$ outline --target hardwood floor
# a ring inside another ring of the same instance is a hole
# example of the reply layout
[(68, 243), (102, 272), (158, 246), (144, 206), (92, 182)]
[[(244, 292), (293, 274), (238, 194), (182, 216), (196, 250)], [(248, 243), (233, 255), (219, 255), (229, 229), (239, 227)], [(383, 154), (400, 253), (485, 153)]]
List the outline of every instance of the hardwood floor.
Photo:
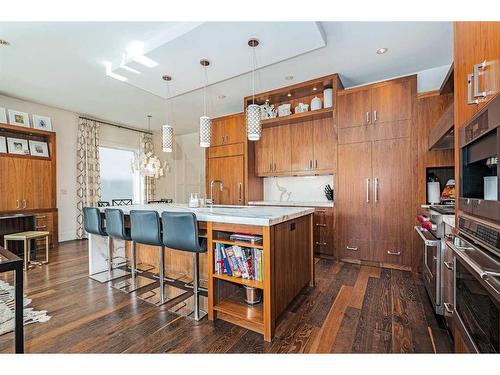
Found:
[[(37, 353), (261, 353), (420, 353), (451, 352), (451, 342), (447, 333), (436, 320), (419, 276), (409, 272), (339, 263), (329, 260), (318, 260), (316, 264), (317, 287), (304, 289), (284, 313), (276, 328), (276, 336), (271, 343), (264, 342), (261, 335), (222, 321), (210, 322), (205, 319), (199, 322), (170, 313), (164, 308), (159, 308), (137, 299), (134, 294), (128, 295), (87, 278), (87, 241), (76, 241), (63, 244), (52, 250), (50, 265), (30, 270), (25, 278), (27, 295), (33, 299), (31, 306), (39, 310), (47, 310), (52, 317), (49, 322), (26, 326), (26, 353)], [(13, 352), (13, 334), (0, 336), (0, 352)], [(9, 280), (10, 275), (5, 275), (1, 278)]]

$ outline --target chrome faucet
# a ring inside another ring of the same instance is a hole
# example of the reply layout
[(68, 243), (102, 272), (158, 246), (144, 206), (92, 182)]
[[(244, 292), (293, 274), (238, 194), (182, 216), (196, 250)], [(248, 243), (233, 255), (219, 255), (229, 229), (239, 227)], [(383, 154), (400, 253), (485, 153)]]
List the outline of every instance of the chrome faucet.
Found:
[(210, 194), (211, 206), (213, 206), (214, 202), (213, 194), (214, 190), (214, 186), (216, 183), (220, 184), (220, 191), (222, 192), (224, 188), (224, 186), (223, 181), (219, 180), (212, 180), (210, 184)]

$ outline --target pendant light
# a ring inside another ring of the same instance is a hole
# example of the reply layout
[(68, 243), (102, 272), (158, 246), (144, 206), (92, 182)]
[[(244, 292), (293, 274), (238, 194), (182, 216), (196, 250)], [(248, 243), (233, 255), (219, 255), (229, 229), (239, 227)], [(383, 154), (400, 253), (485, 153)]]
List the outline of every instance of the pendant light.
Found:
[(253, 59), (252, 74), (252, 104), (248, 105), (246, 109), (246, 120), (247, 136), (248, 140), (253, 141), (258, 141), (261, 136), (261, 117), (260, 106), (255, 103), (255, 81), (256, 59), (256, 54), (255, 49), (259, 44), (259, 40), (253, 38), (248, 41), (248, 45), (252, 48)]
[[(166, 124), (162, 126), (162, 146), (164, 152), (172, 152), (173, 148), (173, 127), (169, 123), (168, 115), (169, 111), (167, 108), (166, 117)], [(170, 103), (170, 90), (169, 83), (172, 79), (172, 77), (168, 75), (164, 75), (162, 80), (166, 81), (167, 89), (167, 107)]]
[(211, 119), (206, 114), (206, 92), (208, 83), (207, 68), (210, 64), (209, 60), (205, 59), (201, 59), (200, 64), (204, 70), (205, 82), (203, 90), (203, 97), (204, 115), (200, 117), (199, 122), (199, 137), (200, 147), (210, 147), (211, 141)]

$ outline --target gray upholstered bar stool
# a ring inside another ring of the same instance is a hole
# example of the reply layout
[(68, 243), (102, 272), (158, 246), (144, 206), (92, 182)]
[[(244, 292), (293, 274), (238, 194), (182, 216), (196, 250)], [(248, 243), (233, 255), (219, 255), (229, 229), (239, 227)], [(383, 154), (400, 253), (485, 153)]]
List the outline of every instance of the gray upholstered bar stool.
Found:
[[(199, 320), (207, 313), (200, 310), (199, 302), (199, 253), (206, 252), (206, 248), (202, 247), (199, 242), (198, 225), (196, 215), (191, 212), (162, 212), (163, 236), (163, 244), (169, 248), (193, 253), (193, 289), (194, 309), (192, 313), (195, 320)], [(202, 312), (203, 316), (199, 313)]]
[(122, 269), (113, 269), (112, 241), (107, 232), (102, 220), (100, 211), (98, 208), (90, 207), (83, 207), (84, 226), (85, 232), (103, 237), (107, 237), (108, 242), (107, 247), (107, 254), (105, 257), (107, 265), (107, 270), (105, 271), (90, 275), (89, 277), (97, 281), (104, 283), (127, 275), (128, 273)]
[(161, 232), (161, 224), (159, 215), (156, 211), (146, 210), (130, 210), (131, 230), (131, 237), (133, 241), (137, 243), (155, 246), (159, 246), (159, 260), (158, 264), (159, 268), (158, 276), (159, 280), (159, 298), (158, 302), (152, 302), (155, 293), (152, 291), (145, 294), (145, 297), (140, 296), (138, 297), (159, 306), (163, 304), (172, 298), (176, 298), (185, 292), (177, 288), (171, 287), (168, 288), (169, 295), (167, 299), (165, 292), (165, 280), (174, 281), (174, 279), (165, 278), (164, 256), (165, 254), (165, 247), (162, 241)]
[(111, 285), (115, 288), (128, 293), (135, 291), (140, 288), (154, 282), (153, 280), (138, 276), (136, 249), (136, 245), (135, 241), (132, 241), (131, 234), (131, 230), (125, 226), (124, 212), (120, 209), (114, 208), (105, 208), (106, 229), (109, 237), (125, 241), (131, 241), (132, 243), (130, 264), (131, 276), (129, 279), (120, 281)]

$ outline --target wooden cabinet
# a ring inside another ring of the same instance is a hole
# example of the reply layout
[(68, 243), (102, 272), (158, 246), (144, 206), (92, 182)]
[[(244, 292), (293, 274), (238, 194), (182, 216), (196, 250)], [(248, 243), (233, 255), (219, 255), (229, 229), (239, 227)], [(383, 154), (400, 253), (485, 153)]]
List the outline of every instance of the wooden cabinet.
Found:
[(336, 198), (337, 216), (337, 235), (338, 241), (337, 251), (341, 258), (370, 259), (371, 227), (372, 223), (370, 190), (372, 173), (371, 166), (371, 157), (372, 148), (370, 142), (345, 145), (339, 145), (338, 156), (338, 189)]
[(301, 122), (290, 125), (291, 143), (293, 150), (291, 158), (291, 172), (310, 171), (313, 169), (313, 157), (314, 159), (313, 150), (314, 145), (313, 142), (313, 121), (304, 121), (306, 122)]
[(339, 93), (338, 104), (338, 112), (339, 128), (349, 128), (361, 126), (367, 126), (410, 119), (412, 114), (411, 111), (411, 79), (405, 78), (385, 82), (373, 85), (371, 88), (363, 89), (353, 89), (354, 91), (347, 90)]
[[(216, 204), (231, 205), (243, 205), (245, 201), (244, 196), (244, 159), (243, 155), (214, 158), (210, 159), (208, 171), (209, 181), (215, 180), (219, 180), (223, 182), (223, 189), (221, 192), (219, 184), (214, 185), (214, 198)], [(210, 194), (210, 185), (206, 188)]]
[(324, 171), (332, 173), (336, 170), (337, 160), (337, 138), (332, 119), (322, 119), (314, 122), (313, 131), (313, 149), (314, 153), (313, 157), (314, 163), (314, 171)]
[(238, 143), (246, 141), (245, 115), (241, 113), (213, 119), (212, 124), (212, 131), (211, 146), (217, 146)]
[(366, 125), (370, 122), (371, 102), (371, 89), (360, 90), (351, 92), (347, 92), (343, 95), (339, 95), (337, 100), (338, 106), (337, 112), (338, 110), (339, 128), (346, 128)]
[(313, 238), (315, 253), (315, 255), (333, 257), (334, 255), (334, 234), (335, 230), (334, 219), (334, 208), (316, 208), (314, 214), (314, 233)]
[(412, 221), (413, 216), (411, 212), (412, 206), (408, 198), (411, 194), (412, 188), (412, 172), (410, 166), (410, 138), (396, 139), (372, 142), (372, 197), (371, 201), (372, 209), (372, 252), (371, 259), (382, 263), (401, 264), (411, 264), (411, 249)]
[(261, 138), (256, 144), (256, 173), (260, 176), (269, 176), (279, 174), (286, 174), (290, 172), (291, 168), (291, 141), (290, 128), (287, 126), (276, 126), (276, 127), (263, 128)]
[(500, 73), (499, 69), (500, 57), (500, 22), (455, 22), (454, 31), (454, 77), (455, 99), (455, 123), (458, 128), (463, 127), (474, 115), (478, 111), (498, 93), (500, 88)]

